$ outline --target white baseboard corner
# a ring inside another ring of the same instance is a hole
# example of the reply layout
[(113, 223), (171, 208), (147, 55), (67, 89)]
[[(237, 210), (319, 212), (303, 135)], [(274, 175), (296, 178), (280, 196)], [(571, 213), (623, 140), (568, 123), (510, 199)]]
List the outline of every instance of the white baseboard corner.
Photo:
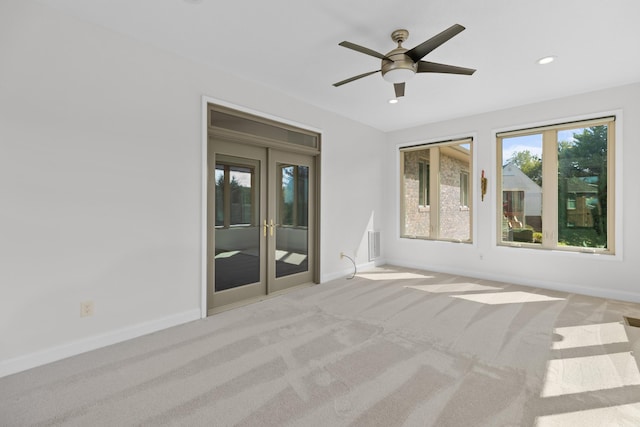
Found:
[(200, 319), (202, 314), (199, 308), (161, 318), (133, 325), (99, 335), (93, 336), (41, 350), (22, 356), (0, 361), (0, 378), (80, 354), (138, 337)]

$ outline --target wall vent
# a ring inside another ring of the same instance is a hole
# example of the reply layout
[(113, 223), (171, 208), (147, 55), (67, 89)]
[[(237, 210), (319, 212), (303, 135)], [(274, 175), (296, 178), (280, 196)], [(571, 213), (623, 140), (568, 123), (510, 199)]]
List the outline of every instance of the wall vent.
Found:
[(368, 231), (369, 255), (369, 261), (372, 261), (380, 257), (380, 231)]

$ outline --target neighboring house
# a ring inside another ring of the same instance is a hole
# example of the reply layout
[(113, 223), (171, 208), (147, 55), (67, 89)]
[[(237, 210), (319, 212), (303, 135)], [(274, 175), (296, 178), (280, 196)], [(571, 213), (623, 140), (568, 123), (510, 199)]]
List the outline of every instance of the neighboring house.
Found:
[[(520, 228), (532, 228), (536, 231), (541, 231), (542, 193), (542, 189), (516, 166), (512, 162), (503, 166), (502, 178), (503, 182), (503, 208), (505, 229)], [(599, 203), (597, 197), (598, 193), (597, 184), (591, 183), (588, 178), (571, 177), (564, 181), (566, 199), (566, 225), (570, 227), (594, 227), (594, 212), (599, 212)]]
[(502, 176), (503, 200), (503, 209), (505, 221), (509, 228), (523, 228), (527, 226), (531, 227), (536, 231), (541, 231), (542, 195), (542, 188), (520, 170), (514, 163), (509, 163), (503, 166)]
[(598, 191), (597, 184), (591, 183), (585, 178), (573, 177), (566, 179), (566, 213), (567, 211), (566, 222), (568, 227), (594, 227), (594, 213), (600, 214), (600, 206), (598, 198)]
[[(458, 241), (469, 241), (471, 237), (470, 233), (471, 227), (469, 191), (470, 150), (465, 146), (432, 147), (404, 153), (404, 172), (403, 176), (404, 186), (404, 224), (403, 235), (414, 237), (435, 238)], [(436, 216), (438, 224), (438, 235), (434, 237), (431, 225), (434, 217), (431, 209), (434, 196), (430, 194), (432, 189), (437, 189), (440, 208)], [(436, 150), (439, 167), (435, 170), (431, 161), (432, 156)], [(435, 181), (436, 185), (431, 185), (431, 181)]]

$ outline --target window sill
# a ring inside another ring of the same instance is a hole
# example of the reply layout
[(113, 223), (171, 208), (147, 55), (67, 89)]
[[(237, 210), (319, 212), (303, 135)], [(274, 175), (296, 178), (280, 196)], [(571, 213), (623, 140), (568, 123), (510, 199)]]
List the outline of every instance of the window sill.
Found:
[(560, 246), (553, 248), (540, 246), (542, 245), (538, 243), (520, 242), (513, 242), (505, 241), (498, 243), (497, 247), (510, 248), (516, 248), (529, 249), (541, 252), (560, 254), (575, 255), (579, 256), (586, 255), (601, 255), (606, 258), (611, 257), (616, 257), (617, 253), (604, 249), (589, 248), (579, 249), (568, 248)]

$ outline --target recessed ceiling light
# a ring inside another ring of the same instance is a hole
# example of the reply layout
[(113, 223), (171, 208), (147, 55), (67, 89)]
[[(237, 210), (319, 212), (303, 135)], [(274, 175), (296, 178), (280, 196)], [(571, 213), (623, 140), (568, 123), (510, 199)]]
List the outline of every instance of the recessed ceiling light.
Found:
[(392, 99), (391, 98), (388, 102), (390, 103), (388, 104), (396, 104), (400, 101), (396, 98)]
[(556, 56), (547, 56), (542, 58), (541, 58), (538, 60), (537, 61), (538, 64), (543, 65), (551, 63), (556, 59)]

